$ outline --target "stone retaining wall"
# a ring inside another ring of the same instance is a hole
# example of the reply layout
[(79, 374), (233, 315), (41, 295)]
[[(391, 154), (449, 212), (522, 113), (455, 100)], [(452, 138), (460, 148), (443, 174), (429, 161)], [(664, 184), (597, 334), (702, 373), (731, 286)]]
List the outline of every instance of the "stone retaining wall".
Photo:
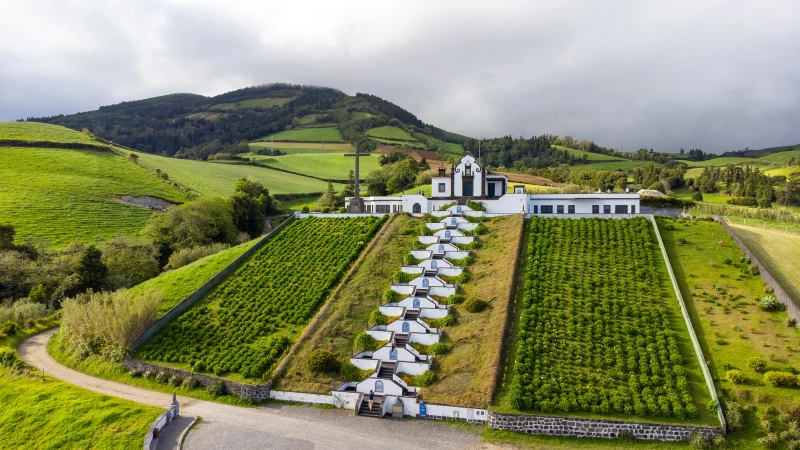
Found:
[(163, 372), (171, 376), (174, 375), (184, 379), (190, 377), (195, 378), (201, 386), (209, 386), (221, 381), (225, 384), (227, 392), (238, 397), (250, 400), (264, 400), (269, 399), (270, 389), (270, 384), (260, 385), (254, 385), (236, 382), (213, 376), (195, 373), (179, 369), (159, 365), (126, 357), (124, 363), (126, 370), (135, 370), (141, 372), (149, 371), (154, 372)]
[(637, 439), (667, 441), (676, 441), (687, 440), (692, 434), (697, 433), (710, 437), (717, 434), (722, 434), (722, 429), (717, 427), (703, 427), (603, 420), (529, 415), (506, 414), (489, 411), (488, 416), (488, 426), (493, 429), (504, 430), (541, 435), (598, 438), (619, 438), (627, 435)]

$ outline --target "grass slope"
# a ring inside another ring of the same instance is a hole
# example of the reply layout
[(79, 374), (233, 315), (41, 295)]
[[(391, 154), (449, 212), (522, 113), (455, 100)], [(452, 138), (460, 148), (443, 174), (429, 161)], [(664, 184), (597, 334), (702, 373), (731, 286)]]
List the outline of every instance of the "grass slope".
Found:
[[(797, 348), (800, 330), (786, 326), (787, 312), (765, 312), (758, 307), (755, 298), (765, 295), (760, 277), (742, 274), (739, 258), (742, 254), (721, 225), (710, 221), (672, 220), (659, 218), (658, 223), (680, 288), (710, 370), (723, 399), (739, 401), (745, 407), (753, 407), (753, 412), (747, 415), (746, 429), (729, 435), (736, 448), (761, 448), (754, 441), (765, 433), (755, 415), (764, 412), (766, 408), (790, 402), (796, 404), (800, 402), (800, 389), (771, 387), (762, 381), (762, 376), (745, 365), (748, 358), (759, 356), (767, 361), (769, 370), (780, 370), (784, 367), (800, 368), (800, 353)], [(747, 379), (744, 385), (736, 385), (725, 381), (726, 364), (745, 373)], [(735, 262), (729, 266), (722, 262), (728, 257)], [(677, 245), (677, 238), (685, 238), (686, 244)], [(725, 292), (715, 290), (714, 284)]]
[(279, 132), (261, 139), (261, 141), (295, 141), (318, 142), (324, 141), (327, 142), (344, 142), (338, 128), (327, 127), (322, 128), (310, 128), (296, 129)]
[[(272, 157), (254, 156), (255, 159), (259, 159), (263, 164), (280, 169), (329, 180), (346, 180), (350, 171), (355, 169), (355, 158), (346, 156), (340, 153), (324, 154), (296, 154)], [(360, 157), (360, 178), (364, 179), (369, 172), (380, 169), (379, 159), (377, 155), (365, 155)]]
[(459, 144), (443, 141), (430, 136), (424, 135), (423, 139), (434, 144), (443, 149), (443, 151), (439, 150), (440, 155), (440, 159), (443, 159), (442, 156), (451, 156), (457, 158), (463, 156), (465, 152), (463, 146)]
[(424, 389), (425, 402), (483, 408), (489, 405), (496, 382), (496, 377), (501, 361), (506, 322), (514, 283), (514, 263), (521, 244), (523, 220), (521, 215), (494, 218), (486, 223), (489, 232), (479, 237), (484, 247), (473, 251), (477, 261), (467, 269), (471, 275), (469, 282), (462, 285), (466, 299), (477, 298), (489, 302), (489, 307), (480, 313), (469, 313), (457, 305), (453, 307), (458, 318), (456, 324), (447, 328), (443, 342), (451, 346), (452, 351), (436, 358), (437, 381), (431, 386)]
[(163, 411), (159, 408), (141, 405), (129, 401), (100, 395), (48, 377), (44, 379), (10, 375), (6, 369), (0, 368), (0, 422), (0, 443), (3, 448), (35, 448), (42, 449), (87, 448), (120, 449), (139, 448), (150, 425)]
[(36, 141), (45, 141), (59, 143), (76, 143), (99, 144), (94, 139), (80, 132), (60, 126), (34, 122), (0, 122), (0, 141), (5, 140)]
[(788, 163), (790, 158), (795, 158), (795, 160), (800, 160), (800, 150), (794, 150), (790, 151), (782, 152), (765, 156), (758, 159), (760, 162), (769, 164), (778, 165), (784, 165)]
[(406, 140), (410, 142), (414, 142), (418, 141), (404, 130), (400, 128), (392, 126), (383, 126), (370, 129), (366, 132), (367, 136), (375, 137), (393, 140), (399, 140), (403, 141)]
[(739, 165), (759, 165), (759, 159), (736, 157), (721, 157), (708, 160), (700, 161), (683, 160), (684, 163), (690, 168), (718, 167), (716, 166), (722, 167), (728, 164)]
[(378, 309), (380, 298), (391, 282), (393, 275), (402, 264), (403, 255), (408, 252), (412, 242), (418, 238), (414, 235), (403, 235), (402, 230), (407, 227), (418, 226), (422, 221), (404, 215), (397, 215), (392, 219), (369, 252), (365, 255), (361, 264), (342, 287), (337, 294), (329, 299), (329, 306), (319, 320), (318, 325), (300, 345), (287, 362), (283, 376), (275, 380), (275, 389), (291, 391), (325, 394), (330, 393), (332, 379), (342, 379), (338, 374), (326, 374), (314, 375), (305, 370), (305, 362), (310, 352), (319, 348), (327, 349), (335, 354), (340, 362), (348, 362), (356, 335), (364, 331), (371, 312)]
[[(616, 161), (599, 162), (586, 164), (578, 164), (570, 166), (570, 170), (575, 171), (588, 171), (592, 170), (607, 171), (612, 171), (621, 170), (625, 171), (640, 166), (653, 163), (647, 161), (618, 160)], [(663, 164), (656, 164), (660, 167)]]
[(147, 209), (120, 203), (116, 199), (123, 194), (156, 196), (175, 202), (186, 201), (185, 196), (161, 180), (116, 153), (102, 151), (1, 147), (0, 152), (0, 223), (12, 223), (17, 229), (17, 239), (21, 242), (28, 239), (49, 241), (53, 247), (62, 247), (74, 241), (102, 241), (119, 234), (136, 234), (154, 212)]
[[(325, 182), (302, 176), (250, 165), (238, 164), (223, 164), (163, 157), (144, 153), (137, 153), (139, 157), (139, 165), (153, 171), (157, 169), (167, 173), (171, 179), (203, 195), (229, 196), (233, 194), (234, 187), (237, 180), (243, 177), (253, 177), (264, 185), (273, 194), (299, 194), (320, 193), (324, 192), (327, 186)], [(341, 185), (336, 188), (341, 190)]]
[(741, 225), (733, 224), (736, 233), (763, 264), (767, 266), (769, 270), (795, 302), (800, 303), (800, 235), (787, 234), (777, 231)]
[(153, 289), (162, 293), (162, 300), (159, 311), (159, 316), (164, 314), (232, 262), (238, 257), (258, 242), (258, 238), (251, 241), (228, 249), (213, 255), (208, 256), (183, 267), (163, 273), (157, 277), (131, 288), (132, 295), (137, 295), (149, 289)]
[(581, 150), (574, 149), (562, 146), (553, 145), (552, 147), (559, 150), (566, 151), (571, 155), (578, 158), (582, 158), (585, 154), (588, 161), (624, 161), (620, 158), (619, 158), (603, 154), (589, 152)]
[(235, 103), (223, 103), (214, 105), (209, 108), (213, 110), (230, 110), (246, 108), (270, 108), (276, 106), (280, 107), (293, 100), (296, 97), (290, 97), (288, 98), (268, 98), (250, 99)]

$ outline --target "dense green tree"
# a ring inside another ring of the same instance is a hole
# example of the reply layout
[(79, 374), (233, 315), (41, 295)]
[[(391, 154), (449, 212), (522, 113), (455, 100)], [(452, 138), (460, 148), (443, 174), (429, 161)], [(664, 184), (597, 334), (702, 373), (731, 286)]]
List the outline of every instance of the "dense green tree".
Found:
[(334, 197), (335, 195), (333, 186), (331, 182), (332, 181), (328, 181), (327, 189), (325, 193), (322, 195), (318, 201), (319, 207), (329, 207), (333, 206), (334, 202)]
[(83, 251), (75, 269), (75, 274), (79, 288), (84, 291), (89, 289), (98, 290), (104, 288), (105, 279), (108, 272), (108, 267), (102, 262), (102, 251), (93, 245), (89, 245)]
[(233, 208), (233, 218), (236, 228), (241, 231), (248, 233), (252, 238), (264, 233), (266, 216), (272, 205), (272, 200), (267, 189), (255, 179), (249, 178), (242, 178), (237, 181), (231, 201)]

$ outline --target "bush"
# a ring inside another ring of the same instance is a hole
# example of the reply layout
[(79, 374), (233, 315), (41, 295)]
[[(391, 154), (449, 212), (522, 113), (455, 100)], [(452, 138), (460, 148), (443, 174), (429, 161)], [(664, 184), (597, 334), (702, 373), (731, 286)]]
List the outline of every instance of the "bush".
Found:
[(781, 311), (785, 309), (785, 307), (782, 303), (778, 301), (776, 297), (772, 295), (767, 295), (760, 298), (759, 303), (760, 308), (765, 311)]
[(304, 213), (309, 213), (310, 209), (308, 205), (303, 205), (301, 208), (301, 212)]
[(171, 385), (176, 387), (180, 385), (182, 381), (183, 380), (179, 377), (180, 376), (174, 375), (170, 377), (169, 378), (168, 383)]
[(226, 387), (223, 381), (218, 381), (213, 384), (208, 386), (206, 390), (208, 394), (209, 394), (215, 397), (225, 395), (226, 391)]
[(756, 197), (739, 197), (737, 198), (733, 198), (726, 201), (727, 204), (741, 206), (758, 207), (758, 203)]
[(686, 239), (681, 237), (676, 240), (676, 243), (679, 245), (684, 245), (686, 243)]
[(370, 323), (374, 324), (375, 325), (387, 325), (388, 323), (388, 317), (384, 315), (379, 311), (381, 310), (374, 310), (370, 315)]
[(797, 321), (795, 318), (791, 318), (791, 317), (787, 319), (787, 326), (790, 327), (796, 327), (797, 325)]
[(695, 201), (703, 201), (703, 197), (702, 193), (698, 190), (699, 191), (695, 191), (695, 192), (692, 196), (692, 200)]
[(8, 320), (0, 325), (0, 338), (8, 336), (13, 336), (17, 334), (19, 328), (16, 322), (11, 320)]
[(441, 328), (450, 326), (455, 324), (455, 317), (451, 314), (449, 314), (444, 317), (439, 319), (433, 319), (428, 321), (429, 326), (435, 328)]
[(732, 383), (737, 384), (741, 384), (745, 382), (746, 378), (743, 372), (739, 370), (728, 370), (725, 375), (725, 380)]
[(446, 303), (451, 305), (455, 304), (459, 304), (463, 303), (465, 297), (461, 294), (454, 294), (446, 299)]
[(174, 252), (169, 258), (169, 262), (166, 267), (166, 269), (173, 270), (182, 267), (207, 256), (213, 255), (229, 248), (229, 244), (219, 243), (215, 243), (209, 245), (201, 246), (185, 249), (180, 249)]
[(695, 449), (704, 449), (709, 448), (709, 442), (707, 438), (703, 435), (699, 433), (693, 433), (688, 440), (690, 448)]
[[(0, 323), (4, 324), (11, 321), (24, 328), (28, 326), (30, 322), (43, 318), (52, 313), (44, 304), (35, 302), (29, 299), (22, 299), (9, 306), (0, 306)], [(9, 336), (17, 332), (8, 334)]]
[(723, 264), (729, 265), (733, 264), (731, 263), (733, 262), (731, 258), (726, 258), (723, 260)]
[(725, 407), (726, 412), (725, 416), (727, 420), (728, 429), (731, 431), (736, 431), (742, 429), (744, 425), (744, 418), (742, 408), (738, 403), (734, 402), (726, 402)]
[(764, 288), (764, 292), (768, 294), (773, 294), (774, 292), (774, 288), (769, 285), (765, 285)]
[(146, 379), (151, 379), (155, 378), (155, 373), (149, 370), (148, 370), (143, 373), (143, 377)]
[(766, 371), (767, 363), (763, 358), (759, 357), (752, 357), (747, 360), (747, 366), (753, 370), (758, 373), (763, 373)]
[(442, 355), (447, 353), (451, 349), (447, 345), (439, 342), (429, 346), (427, 350), (427, 354), (432, 355)]
[(323, 206), (321, 210), (322, 213), (329, 213), (331, 212), (331, 208), (328, 206)]
[(769, 371), (764, 374), (764, 381), (770, 385), (776, 387), (797, 387), (798, 383), (797, 376), (792, 373), (787, 372)]
[(347, 208), (345, 207), (340, 207), (339, 209), (339, 213), (345, 213), (347, 212)]
[(468, 312), (473, 313), (477, 313), (483, 311), (489, 303), (479, 299), (471, 298), (464, 303), (463, 308)]
[(357, 335), (354, 342), (355, 346), (363, 351), (368, 351), (368, 352), (377, 350), (378, 343), (374, 337), (370, 335), (366, 332), (362, 332)]
[(748, 264), (748, 266), (751, 262), (751, 261), (746, 255), (742, 255), (739, 259), (739, 262), (743, 264)]
[(159, 383), (167, 383), (169, 380), (169, 376), (164, 372), (158, 372), (155, 376), (155, 381)]
[(196, 388), (199, 384), (196, 378), (192, 377), (188, 377), (182, 381), (182, 387), (188, 390), (191, 390)]
[(717, 401), (716, 401), (712, 399), (708, 401), (706, 406), (708, 410), (712, 412), (716, 412), (717, 410), (718, 405)]
[(755, 276), (759, 275), (760, 273), (759, 267), (756, 265), (751, 264), (746, 267), (746, 273), (750, 275)]
[(316, 349), (310, 353), (306, 360), (306, 367), (309, 372), (316, 374), (327, 372), (336, 372), (339, 368), (339, 364), (334, 354), (326, 350), (320, 349)]
[(364, 377), (361, 370), (356, 366), (348, 362), (341, 365), (340, 374), (345, 381), (351, 382), (362, 381)]

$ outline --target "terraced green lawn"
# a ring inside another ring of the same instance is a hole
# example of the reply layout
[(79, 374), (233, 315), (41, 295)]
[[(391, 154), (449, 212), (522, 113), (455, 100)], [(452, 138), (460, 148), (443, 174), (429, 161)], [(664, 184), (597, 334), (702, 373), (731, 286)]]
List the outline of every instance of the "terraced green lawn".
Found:
[(42, 141), (62, 143), (77, 143), (100, 144), (90, 137), (78, 131), (60, 126), (34, 122), (0, 122), (0, 140)]
[(159, 311), (159, 316), (163, 315), (210, 279), (238, 257), (258, 242), (258, 238), (251, 241), (228, 249), (213, 255), (208, 256), (185, 266), (169, 271), (136, 286), (130, 289), (133, 296), (138, 295), (150, 289), (158, 290), (162, 295), (162, 300)]
[[(322, 193), (328, 188), (326, 182), (303, 176), (251, 165), (239, 164), (225, 164), (163, 157), (139, 152), (139, 165), (153, 171), (157, 169), (167, 173), (169, 178), (203, 195), (231, 196), (233, 192), (236, 181), (243, 177), (253, 177), (269, 189), (271, 194), (299, 194)], [(338, 190), (343, 186), (335, 186)]]
[(59, 449), (72, 448), (123, 449), (140, 448), (151, 423), (162, 413), (162, 409), (102, 395), (70, 385), (47, 376), (44, 381), (39, 377), (12, 375), (4, 368), (0, 368), (0, 423), (0, 447), (26, 449)]
[(153, 212), (147, 209), (124, 204), (118, 201), (119, 196), (126, 194), (155, 196), (174, 202), (186, 201), (186, 197), (171, 186), (135, 164), (116, 154), (104, 151), (0, 147), (0, 223), (10, 223), (16, 226), (18, 241), (35, 240), (44, 242), (55, 248), (62, 248), (74, 241), (95, 242), (109, 239), (118, 234), (137, 234)]
[(279, 141), (312, 142), (344, 142), (338, 128), (330, 127), (322, 128), (307, 128), (284, 131), (273, 134), (260, 139), (262, 141)]
[[(351, 156), (345, 156), (341, 153), (324, 154), (296, 154), (273, 157), (255, 156), (254, 158), (259, 159), (262, 163), (272, 167), (316, 177), (327, 180), (346, 180), (350, 171), (355, 169), (355, 158)], [(360, 156), (360, 178), (364, 179), (369, 172), (380, 169), (378, 154)]]
[(401, 140), (418, 141), (404, 130), (398, 127), (390, 126), (383, 126), (379, 127), (373, 128), (367, 131), (366, 135), (373, 137), (388, 139)]

